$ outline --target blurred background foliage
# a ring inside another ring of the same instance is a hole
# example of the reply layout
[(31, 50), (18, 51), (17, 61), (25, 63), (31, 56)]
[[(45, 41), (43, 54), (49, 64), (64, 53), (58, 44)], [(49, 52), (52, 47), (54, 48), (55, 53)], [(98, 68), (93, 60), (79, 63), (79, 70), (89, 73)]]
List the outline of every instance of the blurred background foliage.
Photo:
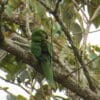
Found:
[[(9, 39), (16, 45), (17, 45), (30, 52), (30, 50), (31, 32), (36, 28), (40, 28), (44, 30), (45, 30), (49, 37), (48, 41), (52, 43), (53, 44), (54, 54), (56, 54), (61, 61), (65, 64), (68, 71), (70, 73), (74, 70), (76, 70), (79, 66), (75, 57), (74, 56), (72, 49), (68, 41), (61, 28), (61, 27), (55, 19), (38, 1), (39, 0), (1, 0), (0, 5), (5, 4), (4, 9), (2, 21), (0, 25), (5, 38)], [(59, 5), (57, 13), (58, 13), (61, 19), (66, 26), (71, 35), (72, 40), (74, 41), (74, 45), (78, 48), (80, 53), (84, 59), (85, 62), (92, 79), (93, 79), (96, 86), (98, 86), (98, 90), (100, 90), (100, 48), (99, 46), (87, 44), (85, 49), (84, 50), (80, 44), (83, 38), (84, 38), (84, 34), (87, 30), (86, 25), (90, 24), (94, 25), (96, 29), (100, 27), (100, 0), (61, 0), (60, 4)], [(42, 85), (45, 83), (43, 77), (38, 73), (31, 69), (30, 65), (25, 64), (17, 57), (16, 57), (9, 53), (0, 49), (0, 70), (1, 70), (6, 73), (6, 75), (4, 79), (1, 75), (0, 77), (8, 82), (15, 84), (16, 84), (24, 90), (30, 95), (28, 100), (50, 100), (51, 97), (55, 100), (76, 100), (80, 97), (77, 96), (69, 90), (56, 83), (56, 88), (54, 92), (59, 89), (61, 91), (65, 90), (65, 94), (69, 98), (65, 98), (61, 96), (57, 96), (53, 94), (51, 89), (49, 89), (48, 85)], [(71, 74), (74, 74), (76, 78), (75, 79), (78, 83), (79, 84), (84, 87), (87, 87), (88, 85), (87, 81), (82, 70), (81, 70)], [(13, 94), (8, 93), (7, 100), (26, 100), (26, 98), (21, 95), (16, 96)], [(54, 9), (57, 2), (57, 0), (44, 0), (45, 3), (52, 9)], [(3, 88), (1, 89), (7, 92), (8, 87), (7, 89)], [(0, 7), (0, 11), (2, 9), (1, 5)], [(33, 94), (33, 91), (35, 91), (35, 94)], [(89, 32), (88, 30), (87, 35)]]

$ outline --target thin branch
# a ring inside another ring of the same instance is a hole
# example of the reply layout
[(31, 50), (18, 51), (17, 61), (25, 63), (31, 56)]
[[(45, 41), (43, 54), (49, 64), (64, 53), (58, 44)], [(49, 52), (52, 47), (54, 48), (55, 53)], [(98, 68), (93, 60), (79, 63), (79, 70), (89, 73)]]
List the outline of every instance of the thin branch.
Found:
[[(81, 8), (80, 10), (85, 18), (86, 20), (86, 22), (88, 22), (88, 18), (85, 13)], [(79, 5), (76, 0), (72, 0), (72, 1), (76, 6), (77, 7), (79, 8)]]
[(93, 15), (90, 20), (92, 22), (100, 13), (100, 4), (95, 11)]
[(86, 65), (88, 65), (92, 63), (100, 57), (100, 55), (96, 57), (88, 62)]
[[(85, 31), (83, 34), (83, 38), (81, 46), (82, 46), (83, 52), (84, 52), (86, 47), (87, 40), (90, 28), (92, 23), (89, 21), (88, 20), (87, 25)], [(83, 53), (83, 54), (84, 54), (84, 53)]]
[(15, 96), (15, 95), (8, 91), (7, 88), (8, 87), (0, 87), (0, 90), (2, 90), (8, 94), (9, 94), (13, 96)]
[(69, 100), (67, 98), (59, 95), (54, 95), (55, 98), (61, 98), (63, 100)]
[(2, 61), (5, 57), (7, 54), (7, 52), (1, 49), (0, 50), (0, 61)]
[(21, 85), (10, 81), (6, 79), (1, 76), (0, 75), (0, 79), (4, 80), (4, 81), (17, 86), (23, 89), (26, 93), (30, 94), (28, 90), (27, 90), (22, 86)]
[[(25, 28), (26, 27), (26, 23), (25, 19), (21, 18), (20, 17), (20, 16), (15, 17), (17, 16), (9, 17), (5, 14), (3, 14), (2, 19), (9, 22), (14, 23), (18, 25), (23, 26)], [(30, 26), (35, 26), (33, 25), (37, 22), (36, 21), (32, 21), (31, 23), (30, 21)]]
[(100, 30), (100, 29), (97, 30), (88, 32), (90, 33), (99, 32)]
[(10, 38), (15, 41), (18, 41), (24, 43), (24, 44), (28, 44), (29, 42), (29, 40), (28, 39), (21, 36), (17, 34), (13, 33), (12, 33)]
[(26, 13), (25, 17), (26, 21), (26, 30), (27, 32), (26, 33), (29, 39), (30, 37), (31, 39), (31, 34), (30, 25), (29, 16), (30, 12), (29, 5), (29, 0), (26, 0), (25, 4), (26, 2)]
[(0, 10), (1, 8), (0, 13), (0, 41), (4, 41), (4, 37), (2, 31), (2, 12), (3, 14), (2, 9), (2, 4), (1, 6)]
[[(58, 65), (59, 63), (59, 66), (63, 69), (64, 68), (66, 70), (62, 71), (60, 72), (63, 73), (61, 72), (65, 73), (63, 72), (67, 73), (71, 73), (72, 69), (71, 71), (70, 68), (69, 69), (65, 67), (68, 65), (65, 63), (63, 63), (60, 61), (58, 56), (56, 56), (55, 58), (54, 56), (54, 60)], [(76, 79), (76, 77), (72, 74), (69, 75), (74, 79)], [(71, 66), (67, 66), (69, 67)], [(56, 55), (56, 54), (55, 53), (55, 55)]]
[(61, 1), (62, 0), (57, 0), (57, 1), (54, 12), (57, 13), (59, 6), (59, 5)]
[(28, 44), (23, 43), (16, 41), (13, 42), (16, 44), (17, 44), (22, 47), (30, 48), (30, 45)]
[(49, 8), (43, 1), (39, 0), (36, 0), (41, 4), (51, 13), (55, 12), (52, 10), (54, 9)]
[[(67, 77), (71, 76), (74, 72), (75, 73), (81, 69), (83, 68), (81, 67), (80, 67), (75, 70), (68, 74), (67, 73)], [(97, 59), (100, 57), (100, 55), (91, 60), (89, 62), (85, 64), (86, 66), (92, 63)]]

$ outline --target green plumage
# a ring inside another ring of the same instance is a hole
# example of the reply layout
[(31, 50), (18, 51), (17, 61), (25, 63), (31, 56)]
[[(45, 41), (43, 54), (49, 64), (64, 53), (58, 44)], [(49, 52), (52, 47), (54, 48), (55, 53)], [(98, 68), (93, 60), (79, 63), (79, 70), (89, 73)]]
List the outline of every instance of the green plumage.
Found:
[(46, 32), (42, 31), (44, 30), (38, 29), (33, 32), (32, 33), (32, 37), (31, 50), (32, 54), (33, 53), (40, 63), (40, 68), (41, 66), (44, 74), (44, 75), (46, 78), (49, 84), (49, 85), (53, 85), (54, 84), (53, 75), (52, 66), (51, 62), (52, 52), (52, 48), (51, 44), (47, 41), (47, 36)]

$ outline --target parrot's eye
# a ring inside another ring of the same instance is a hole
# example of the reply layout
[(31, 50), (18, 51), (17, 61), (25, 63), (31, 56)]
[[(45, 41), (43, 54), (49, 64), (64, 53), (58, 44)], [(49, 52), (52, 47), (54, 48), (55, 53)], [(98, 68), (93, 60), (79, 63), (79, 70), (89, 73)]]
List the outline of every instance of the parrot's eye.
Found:
[(48, 39), (48, 35), (46, 33), (46, 39)]

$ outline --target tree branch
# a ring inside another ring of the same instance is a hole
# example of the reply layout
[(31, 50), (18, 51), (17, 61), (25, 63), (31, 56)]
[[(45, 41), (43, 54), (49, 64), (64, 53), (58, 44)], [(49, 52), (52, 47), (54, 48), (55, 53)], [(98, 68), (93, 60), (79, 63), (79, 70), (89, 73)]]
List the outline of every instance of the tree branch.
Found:
[[(89, 62), (85, 64), (86, 66), (92, 63), (100, 57), (100, 55), (91, 60)], [(81, 67), (77, 68), (77, 69), (73, 71), (66, 75), (69, 76), (70, 76), (74, 73), (75, 73), (81, 69), (83, 68)]]
[(61, 1), (61, 0), (57, 0), (57, 1), (54, 12), (57, 13), (58, 7), (59, 9), (59, 5)]
[(19, 46), (15, 44), (13, 44), (12, 40), (7, 39), (6, 38), (4, 43), (1, 44), (3, 45), (0, 45), (0, 48), (14, 55), (20, 59), (24, 62), (27, 63), (31, 63), (29, 64), (35, 68), (35, 69), (39, 71), (39, 70), (36, 64), (37, 62), (36, 58), (34, 57), (35, 56), (30, 53), (26, 51)]
[(95, 11), (93, 15), (90, 19), (91, 23), (100, 13), (100, 4)]

